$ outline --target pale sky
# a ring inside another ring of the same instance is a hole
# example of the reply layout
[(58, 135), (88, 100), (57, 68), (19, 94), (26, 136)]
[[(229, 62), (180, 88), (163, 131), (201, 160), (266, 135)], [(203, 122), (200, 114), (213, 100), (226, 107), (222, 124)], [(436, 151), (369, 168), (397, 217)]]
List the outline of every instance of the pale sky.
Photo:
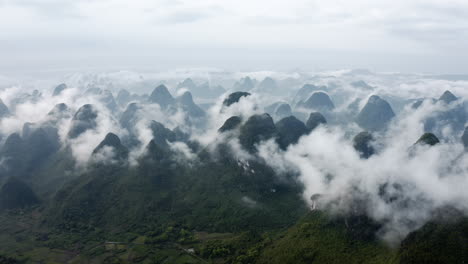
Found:
[(315, 69), (365, 68), (382, 71), (453, 73), (468, 73), (468, 0), (462, 0), (299, 0), (76, 0), (0, 0), (0, 72), (42, 71), (66, 69), (124, 69), (143, 68), (161, 70), (178, 67), (215, 67), (235, 70), (258, 69), (284, 70), (297, 68)]

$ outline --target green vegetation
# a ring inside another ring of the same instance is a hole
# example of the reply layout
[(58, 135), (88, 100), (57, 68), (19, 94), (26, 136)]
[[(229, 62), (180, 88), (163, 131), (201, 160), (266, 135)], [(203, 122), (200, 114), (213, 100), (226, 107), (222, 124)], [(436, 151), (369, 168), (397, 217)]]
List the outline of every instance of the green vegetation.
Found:
[[(344, 222), (320, 212), (314, 211), (303, 218), (297, 224), (285, 231), (278, 233), (271, 243), (267, 245), (258, 259), (257, 263), (398, 263), (398, 258), (393, 250), (376, 239), (363, 239), (353, 238), (352, 232), (352, 228), (346, 226)], [(362, 233), (361, 229), (358, 233)]]
[(263, 140), (267, 140), (276, 136), (277, 134), (276, 128), (273, 120), (270, 115), (265, 113), (260, 115), (252, 115), (240, 129), (240, 133), (239, 140), (241, 145), (246, 149), (252, 152), (255, 150), (255, 146), (253, 146)]
[(221, 133), (232, 130), (236, 128), (240, 125), (242, 121), (241, 117), (237, 116), (233, 116), (229, 118), (225, 121), (225, 122), (217, 131)]
[[(68, 171), (75, 165), (67, 148), (52, 155), (24, 179), (11, 178), (0, 188), (0, 198), (14, 207), (3, 207), (0, 213), (0, 263), (234, 263), (238, 264), (257, 263), (462, 263), (467, 260), (468, 231), (466, 218), (459, 216), (456, 222), (433, 222), (409, 235), (400, 248), (391, 248), (376, 237), (380, 225), (362, 215), (338, 216), (307, 208), (301, 196), (304, 187), (297, 182), (294, 174), (279, 174), (260, 160), (241, 161), (233, 157), (226, 145), (219, 144), (215, 157), (202, 150), (195, 161), (188, 163), (179, 163), (166, 140), (152, 140), (147, 148), (147, 153), (139, 159), (138, 166), (131, 167), (126, 163), (119, 164), (91, 162), (85, 170)], [(256, 115), (239, 128), (243, 142), (251, 148), (260, 140), (277, 136), (294, 141), (307, 130), (301, 122), (288, 118), (298, 125), (298, 131), (288, 131), (287, 124), (277, 132), (270, 115)], [(169, 141), (176, 137), (176, 133), (155, 122), (151, 124), (153, 131)], [(109, 134), (100, 146), (123, 147), (117, 136)], [(361, 143), (368, 143), (369, 138), (366, 134)], [(126, 149), (116, 152), (127, 155)], [(48, 185), (53, 179), (55, 184)]]
[(372, 134), (366, 131), (363, 131), (356, 135), (353, 139), (353, 146), (359, 153), (361, 157), (366, 159), (373, 155), (375, 152), (374, 147), (373, 149), (372, 143), (374, 140)]
[(228, 107), (233, 104), (239, 102), (239, 101), (242, 97), (246, 97), (251, 95), (250, 93), (246, 92), (233, 92), (235, 93), (231, 93), (223, 102), (223, 105)]
[(432, 222), (428, 223), (418, 230), (408, 235), (406, 239), (402, 242), (400, 250), (401, 259), (401, 263), (405, 264), (416, 263), (466, 263), (468, 256), (468, 219), (457, 216), (450, 220), (450, 222)]
[(434, 134), (430, 133), (424, 133), (418, 140), (415, 144), (419, 144), (433, 146), (441, 142), (439, 140)]
[(15, 177), (11, 177), (0, 189), (0, 211), (3, 210), (12, 209), (23, 208), (37, 204), (39, 200), (36, 195), (29, 186), (20, 180)]

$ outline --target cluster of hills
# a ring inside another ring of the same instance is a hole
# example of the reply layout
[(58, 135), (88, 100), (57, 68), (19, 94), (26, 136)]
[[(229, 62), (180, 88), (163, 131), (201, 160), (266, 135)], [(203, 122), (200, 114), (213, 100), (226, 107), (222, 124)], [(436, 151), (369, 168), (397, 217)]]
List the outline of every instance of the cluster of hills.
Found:
[[(157, 83), (148, 95), (125, 89), (116, 91), (90, 86), (83, 89), (65, 84), (40, 92), (0, 92), (0, 224), (0, 263), (466, 263), (468, 259), (468, 220), (467, 215), (468, 153), (468, 101), (462, 96), (443, 89), (436, 97), (421, 95), (415, 98), (390, 93), (357, 78), (345, 85), (309, 81), (289, 90), (284, 87), (293, 81), (264, 78), (261, 82), (246, 76), (227, 89), (206, 83), (196, 84), (190, 77), (172, 86)], [(197, 104), (197, 100), (210, 103)]]

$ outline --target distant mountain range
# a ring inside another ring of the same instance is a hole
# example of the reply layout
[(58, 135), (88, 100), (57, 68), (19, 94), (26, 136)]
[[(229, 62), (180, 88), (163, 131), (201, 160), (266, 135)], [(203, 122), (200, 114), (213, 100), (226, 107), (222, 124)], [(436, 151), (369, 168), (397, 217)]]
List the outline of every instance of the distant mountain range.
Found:
[[(465, 189), (467, 181), (466, 161), (468, 144), (467, 103), (465, 97), (445, 90), (437, 100), (426, 97), (411, 98), (398, 94), (378, 93), (378, 86), (357, 78), (345, 84), (303, 83), (292, 92), (283, 92), (285, 82), (268, 77), (257, 80), (247, 76), (237, 80), (229, 90), (186, 78), (173, 87), (163, 84), (156, 86), (148, 96), (121, 89), (116, 96), (109, 90), (93, 87), (83, 91), (64, 83), (52, 88), (49, 94), (44, 92), (22, 93), (0, 101), (0, 231), (0, 263), (468, 263), (468, 223)], [(197, 103), (202, 97), (216, 100), (205, 110)], [(398, 111), (390, 103), (396, 99)], [(26, 119), (40, 115), (35, 121)]]

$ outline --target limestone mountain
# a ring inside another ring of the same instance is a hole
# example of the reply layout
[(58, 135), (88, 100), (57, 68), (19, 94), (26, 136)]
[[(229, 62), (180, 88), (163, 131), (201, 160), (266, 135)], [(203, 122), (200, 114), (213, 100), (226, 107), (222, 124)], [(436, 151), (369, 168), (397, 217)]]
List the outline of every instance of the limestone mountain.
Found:
[(196, 85), (194, 81), (190, 78), (186, 78), (181, 82), (177, 84), (177, 89), (186, 88), (190, 91), (194, 90), (196, 87)]
[(282, 104), (288, 103), (284, 101), (277, 101), (275, 102), (270, 104), (264, 107), (264, 112), (270, 114), (270, 115), (274, 115), (277, 108)]
[(240, 125), (242, 121), (241, 117), (237, 116), (233, 116), (229, 118), (224, 122), (224, 123), (218, 130), (218, 132), (222, 133), (233, 130), (240, 126)]
[(413, 102), (411, 106), (413, 109), (417, 109), (426, 101), (428, 101), (432, 103), (433, 104), (437, 102), (437, 100), (433, 98), (423, 98), (421, 99), (417, 99)]
[(130, 131), (132, 131), (138, 120), (139, 119), (138, 112), (140, 110), (140, 106), (136, 103), (130, 103), (122, 114), (119, 120), (120, 126)]
[(362, 158), (366, 159), (373, 155), (375, 152), (373, 145), (372, 147), (372, 143), (374, 140), (372, 134), (366, 131), (363, 131), (356, 135), (353, 139), (353, 146), (359, 153), (361, 157)]
[(85, 104), (77, 110), (72, 119), (70, 128), (68, 133), (68, 137), (72, 139), (76, 138), (88, 130), (95, 129), (97, 125), (97, 121), (96, 121), (98, 114), (96, 110), (93, 105), (89, 104)]
[(249, 76), (246, 76), (239, 81), (235, 83), (232, 89), (232, 90), (236, 92), (239, 91), (248, 91), (252, 90), (255, 86), (256, 85), (256, 81), (251, 79)]
[[(67, 91), (58, 96), (44, 95), (43, 102), (38, 92), (27, 95), (2, 93), (12, 110), (9, 118), (0, 120), (0, 252), (0, 263), (237, 263), (241, 264), (308, 263), (468, 263), (466, 212), (435, 214), (440, 209), (464, 210), (463, 189), (463, 163), (465, 156), (459, 141), (468, 149), (468, 129), (466, 125), (467, 104), (462, 95), (455, 101), (447, 96), (426, 109), (410, 110), (409, 105), (419, 99), (406, 99), (408, 92), (390, 96), (385, 88), (393, 74), (347, 74), (343, 72), (320, 74), (301, 72), (276, 80), (267, 78), (259, 84), (247, 77), (241, 81), (250, 88), (216, 99), (207, 93), (214, 88), (198, 76), (181, 80), (179, 74), (169, 74), (166, 81), (159, 75), (134, 76), (139, 82), (128, 81), (128, 72), (93, 76), (73, 81), (80, 88), (91, 88), (84, 94), (63, 99)], [(401, 147), (402, 137), (411, 138), (413, 131), (419, 131), (426, 117), (435, 118), (434, 129), (425, 134), (413, 145)], [(238, 74), (215, 71), (206, 75), (211, 83), (231, 85)], [(145, 93), (156, 81), (177, 85), (177, 97), (173, 98), (166, 86), (158, 86), (149, 97)], [(385, 98), (372, 96), (361, 111), (362, 100), (373, 89), (367, 82), (377, 83)], [(382, 132), (395, 116), (393, 108), (402, 116), (391, 125), (403, 127)], [(64, 103), (58, 104), (46, 115), (48, 102), (58, 103), (62, 98)], [(253, 112), (241, 105), (255, 103)], [(414, 91), (415, 98), (425, 98), (419, 91)], [(305, 81), (328, 86), (304, 85)], [(427, 158), (435, 163), (425, 168)], [(355, 120), (363, 129), (356, 131)], [(434, 111), (420, 116), (422, 110)], [(303, 86), (294, 97), (294, 89)], [(118, 91), (116, 99), (109, 91)], [(266, 114), (257, 114), (263, 108)]]
[(280, 119), (287, 117), (292, 115), (292, 110), (290, 105), (286, 103), (283, 103), (278, 106), (275, 111), (275, 116)]
[(153, 136), (153, 140), (155, 144), (161, 147), (168, 147), (168, 142), (174, 142), (176, 139), (176, 134), (171, 130), (167, 128), (162, 124), (161, 123), (156, 121), (152, 121), (150, 124), (150, 128), (152, 132)]
[(174, 105), (176, 101), (170, 93), (165, 85), (161, 84), (154, 89), (149, 98), (149, 102), (157, 104), (162, 108), (160, 109), (166, 110), (170, 107)]
[(317, 127), (322, 124), (327, 124), (327, 122), (325, 118), (321, 113), (317, 112), (311, 112), (309, 116), (306, 123), (306, 126), (309, 132), (314, 130)]
[(335, 107), (333, 103), (328, 94), (318, 91), (320, 92), (314, 92), (306, 101), (299, 105), (302, 107), (308, 109), (313, 109), (319, 111), (330, 111), (334, 109)]
[(448, 104), (457, 100), (458, 99), (454, 94), (447, 90), (446, 90), (440, 97), (438, 100), (443, 102), (447, 104)]
[(458, 100), (451, 92), (447, 91), (440, 97), (439, 101), (443, 102), (443, 108), (435, 112), (424, 121), (424, 127), (425, 131), (431, 131), (437, 134), (442, 134), (442, 131), (448, 127), (449, 127), (458, 133), (462, 133), (465, 127), (465, 124), (468, 119), (468, 112), (466, 107), (464, 103)]
[(18, 133), (14, 133), (9, 136), (0, 150), (0, 160), (2, 160), (2, 165), (0, 168), (0, 176), (14, 176), (24, 178), (34, 175), (37, 169), (60, 149), (61, 144), (57, 128), (48, 124), (41, 124), (25, 123), (22, 132), (22, 136)]
[(385, 129), (390, 121), (395, 117), (395, 115), (389, 103), (376, 95), (372, 95), (362, 110), (361, 110), (356, 119), (357, 124), (363, 128), (369, 131), (377, 131)]
[(197, 118), (204, 117), (205, 113), (193, 100), (192, 94), (188, 91), (187, 91), (180, 96), (176, 98), (176, 100), (179, 105), (188, 115), (192, 117)]
[(462, 212), (454, 213), (449, 210), (445, 210), (444, 216), (440, 217), (435, 216), (427, 223), (419, 229), (412, 232), (402, 241), (399, 250), (400, 264), (419, 263), (464, 263), (468, 258), (468, 244), (464, 242), (468, 240), (468, 218), (462, 216)]
[[(26, 125), (24, 126), (23, 131), (23, 139), (25, 150), (24, 156), (26, 157), (23, 166), (26, 171), (32, 172), (51, 156), (56, 153), (60, 149), (61, 145), (58, 128), (45, 124), (30, 128), (26, 128)], [(27, 132), (24, 130), (30, 130)]]
[(2, 165), (0, 168), (0, 175), (5, 177), (8, 176), (23, 176), (24, 170), (24, 163), (26, 159), (25, 151), (26, 147), (24, 142), (19, 133), (14, 133), (8, 136), (0, 150), (0, 156), (2, 161)]
[(276, 137), (277, 131), (273, 120), (270, 115), (266, 114), (259, 114), (251, 116), (245, 123), (240, 129), (240, 133), (239, 140), (242, 146), (247, 150), (253, 152), (255, 149), (255, 145), (261, 141), (267, 140), (271, 138)]
[(56, 124), (61, 121), (65, 119), (69, 119), (72, 115), (70, 108), (64, 103), (60, 103), (56, 105), (48, 112), (47, 117), (50, 123), (51, 122), (52, 124)]
[(306, 125), (295, 117), (294, 116), (290, 116), (282, 119), (275, 124), (277, 130), (278, 136), (277, 140), (279, 145), (282, 149), (287, 149), (288, 146), (292, 144), (296, 144), (301, 136), (306, 135), (308, 132)]
[(100, 95), (100, 100), (104, 105), (106, 107), (110, 110), (113, 115), (115, 113), (120, 110), (115, 99), (111, 91), (107, 90), (103, 90), (101, 94)]
[(223, 104), (224, 106), (228, 107), (233, 104), (239, 102), (239, 101), (242, 97), (246, 97), (251, 95), (250, 93), (246, 92), (236, 92), (229, 94), (229, 96), (228, 97), (224, 99)]
[(177, 89), (187, 89), (197, 98), (216, 98), (223, 94), (225, 90), (222, 86), (218, 85), (212, 86), (207, 82), (204, 82), (200, 84), (196, 84), (191, 78), (186, 78), (181, 82), (177, 84)]
[(121, 89), (118, 93), (115, 99), (118, 105), (122, 107), (125, 107), (132, 99), (131, 95), (129, 91), (125, 89)]
[(84, 95), (94, 97), (100, 101), (103, 105), (104, 106), (109, 109), (111, 114), (115, 114), (119, 109), (116, 101), (111, 91), (106, 89), (102, 89), (98, 87), (91, 87), (85, 91)]
[(19, 179), (15, 177), (10, 177), (3, 185), (0, 189), (0, 211), (11, 209), (19, 209), (34, 205), (39, 203), (39, 199), (30, 187), (25, 183)]
[(416, 145), (426, 145), (433, 146), (440, 143), (439, 139), (432, 133), (424, 133), (417, 141), (415, 144)]
[(125, 146), (123, 146), (121, 142), (119, 137), (113, 133), (108, 133), (105, 137), (103, 141), (101, 141), (99, 145), (93, 150), (93, 155), (103, 154), (100, 152), (105, 152), (106, 148), (112, 152), (113, 153), (102, 153), (105, 154), (110, 154), (109, 157), (106, 156), (105, 158), (108, 158), (115, 160), (120, 161), (124, 161), (127, 159), (129, 151), (128, 150)]
[(36, 103), (42, 99), (42, 93), (37, 90), (34, 90), (31, 94), (29, 93), (22, 93), (18, 95), (10, 101), (10, 111), (13, 112), (16, 107), (16, 106), (27, 103)]
[(61, 94), (64, 90), (68, 89), (68, 87), (65, 83), (61, 83), (63, 84), (60, 84), (54, 88), (52, 96), (57, 96)]
[(277, 82), (272, 78), (270, 77), (266, 77), (259, 83), (255, 89), (255, 91), (262, 93), (276, 94), (276, 93), (280, 92), (279, 89)]
[(305, 84), (299, 89), (294, 97), (293, 102), (293, 104), (296, 104), (302, 101), (304, 101), (308, 99), (313, 93), (319, 91), (325, 90), (328, 88), (325, 86), (318, 86), (311, 84)]
[(5, 118), (3, 117), (8, 117), (10, 115), (10, 111), (8, 107), (4, 104), (2, 100), (0, 98), (0, 119)]

